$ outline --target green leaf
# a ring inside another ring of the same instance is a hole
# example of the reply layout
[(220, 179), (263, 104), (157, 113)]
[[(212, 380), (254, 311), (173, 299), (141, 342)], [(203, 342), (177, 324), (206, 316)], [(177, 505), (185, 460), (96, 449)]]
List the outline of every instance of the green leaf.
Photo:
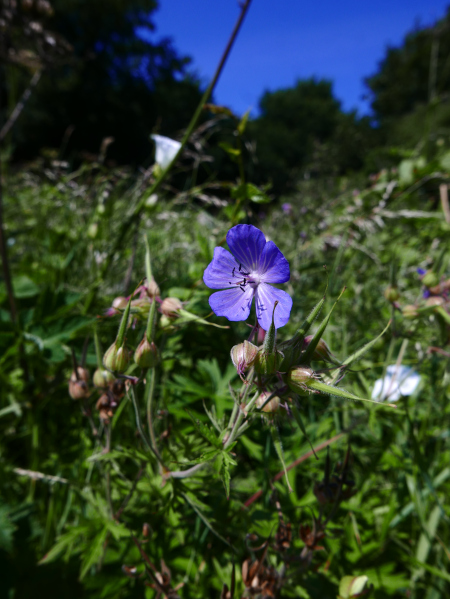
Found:
[(360, 595), (364, 589), (368, 581), (368, 577), (364, 575), (355, 577), (353, 576), (346, 576), (341, 579), (339, 587), (339, 593), (340, 599), (350, 599), (356, 597)]
[(176, 324), (181, 324), (185, 322), (194, 322), (222, 329), (229, 329), (230, 327), (226, 325), (225, 326), (216, 324), (217, 323), (210, 322), (202, 318), (183, 309), (180, 309), (178, 312), (181, 318), (176, 319)]
[(38, 563), (40, 565), (48, 563), (55, 561), (58, 557), (64, 553), (69, 546), (76, 542), (79, 538), (84, 536), (89, 533), (89, 528), (90, 527), (86, 526), (79, 527), (73, 528), (59, 538), (57, 542), (50, 550)]
[(218, 439), (212, 430), (208, 426), (197, 419), (192, 415), (190, 411), (186, 409), (187, 414), (188, 414), (197, 430), (200, 434), (216, 448), (221, 448), (222, 446), (220, 439)]
[(103, 546), (107, 536), (108, 532), (108, 527), (104, 527), (94, 538), (90, 543), (88, 552), (85, 555), (85, 557), (81, 565), (80, 576), (80, 580), (82, 580), (94, 564), (98, 563), (102, 555), (103, 551)]
[(250, 110), (249, 110), (245, 112), (245, 113), (242, 117), (237, 127), (237, 132), (238, 130), (239, 135), (243, 135), (244, 131), (245, 131), (248, 120), (250, 114)]
[(229, 470), (229, 463), (226, 458), (227, 454), (223, 453), (221, 462), (220, 473), (225, 490), (227, 499), (229, 499), (230, 495), (230, 482), (231, 478)]

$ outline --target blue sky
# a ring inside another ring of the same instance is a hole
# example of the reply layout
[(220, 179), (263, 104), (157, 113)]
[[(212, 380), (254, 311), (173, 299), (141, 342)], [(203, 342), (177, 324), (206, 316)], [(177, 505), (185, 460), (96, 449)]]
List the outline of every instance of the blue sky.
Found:
[[(293, 86), (297, 79), (314, 76), (333, 80), (335, 94), (346, 110), (357, 108), (361, 115), (369, 112), (368, 102), (361, 98), (365, 91), (362, 80), (374, 72), (388, 45), (399, 45), (405, 34), (417, 24), (429, 25), (442, 16), (450, 0), (318, 0), (314, 2), (301, 0), (252, 0), (248, 14), (215, 91), (216, 103), (229, 106), (239, 115), (251, 108), (256, 117), (258, 101), (264, 90), (272, 90)], [(157, 37), (171, 37), (179, 54), (192, 56), (192, 67), (205, 83), (211, 78), (239, 13), (238, 0), (160, 0), (160, 9), (153, 14)]]

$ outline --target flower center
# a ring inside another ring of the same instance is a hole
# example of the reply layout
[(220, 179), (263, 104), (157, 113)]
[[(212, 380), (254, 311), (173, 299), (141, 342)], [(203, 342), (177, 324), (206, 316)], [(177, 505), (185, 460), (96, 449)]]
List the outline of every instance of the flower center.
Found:
[(239, 263), (239, 268), (233, 267), (231, 275), (233, 279), (229, 281), (230, 285), (234, 285), (239, 286), (241, 290), (245, 293), (247, 285), (250, 285), (254, 291), (260, 282), (260, 278), (259, 273), (255, 272), (247, 272), (245, 268)]

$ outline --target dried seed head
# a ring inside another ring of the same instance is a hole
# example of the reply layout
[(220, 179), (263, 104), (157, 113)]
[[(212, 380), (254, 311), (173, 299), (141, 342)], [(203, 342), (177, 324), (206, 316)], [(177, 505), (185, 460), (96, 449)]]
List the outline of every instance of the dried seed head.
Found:
[(177, 298), (173, 298), (169, 297), (164, 299), (161, 305), (161, 311), (163, 315), (170, 317), (175, 317), (178, 315), (178, 311), (182, 309), (182, 302)]
[(89, 390), (88, 386), (86, 382), (82, 380), (69, 380), (69, 394), (72, 399), (77, 400), (83, 399), (89, 397)]
[(75, 381), (80, 380), (84, 381), (88, 383), (90, 378), (89, 371), (85, 368), (79, 366), (76, 372), (74, 371), (72, 372), (70, 377), (70, 381)]
[(106, 409), (108, 406), (109, 408), (110, 400), (107, 394), (102, 394), (96, 403), (96, 408), (97, 410)]

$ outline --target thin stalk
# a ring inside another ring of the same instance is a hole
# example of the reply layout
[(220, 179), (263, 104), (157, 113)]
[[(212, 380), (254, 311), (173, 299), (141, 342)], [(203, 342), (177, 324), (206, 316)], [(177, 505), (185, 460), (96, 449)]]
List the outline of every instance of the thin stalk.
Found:
[(156, 376), (155, 369), (151, 369), (150, 378), (147, 382), (146, 389), (147, 422), (150, 439), (153, 449), (159, 460), (161, 464), (163, 463), (161, 456), (157, 447), (156, 438), (154, 430), (152, 412), (152, 406), (154, 394), (155, 382)]
[(185, 146), (196, 126), (203, 109), (215, 87), (241, 26), (245, 16), (250, 6), (251, 0), (246, 0), (242, 6), (240, 14), (217, 67), (213, 78), (208, 87), (205, 91), (181, 141), (180, 149), (172, 161), (168, 166), (155, 181), (146, 194), (137, 204), (130, 215), (125, 219), (116, 237), (115, 241), (106, 258), (103, 264), (98, 281), (91, 290), (86, 300), (84, 308), (84, 313), (88, 312), (91, 305), (94, 300), (98, 288), (104, 276), (110, 267), (113, 258), (118, 248), (122, 246), (124, 237), (131, 224), (136, 220), (144, 206), (147, 198), (158, 190), (172, 168)]

